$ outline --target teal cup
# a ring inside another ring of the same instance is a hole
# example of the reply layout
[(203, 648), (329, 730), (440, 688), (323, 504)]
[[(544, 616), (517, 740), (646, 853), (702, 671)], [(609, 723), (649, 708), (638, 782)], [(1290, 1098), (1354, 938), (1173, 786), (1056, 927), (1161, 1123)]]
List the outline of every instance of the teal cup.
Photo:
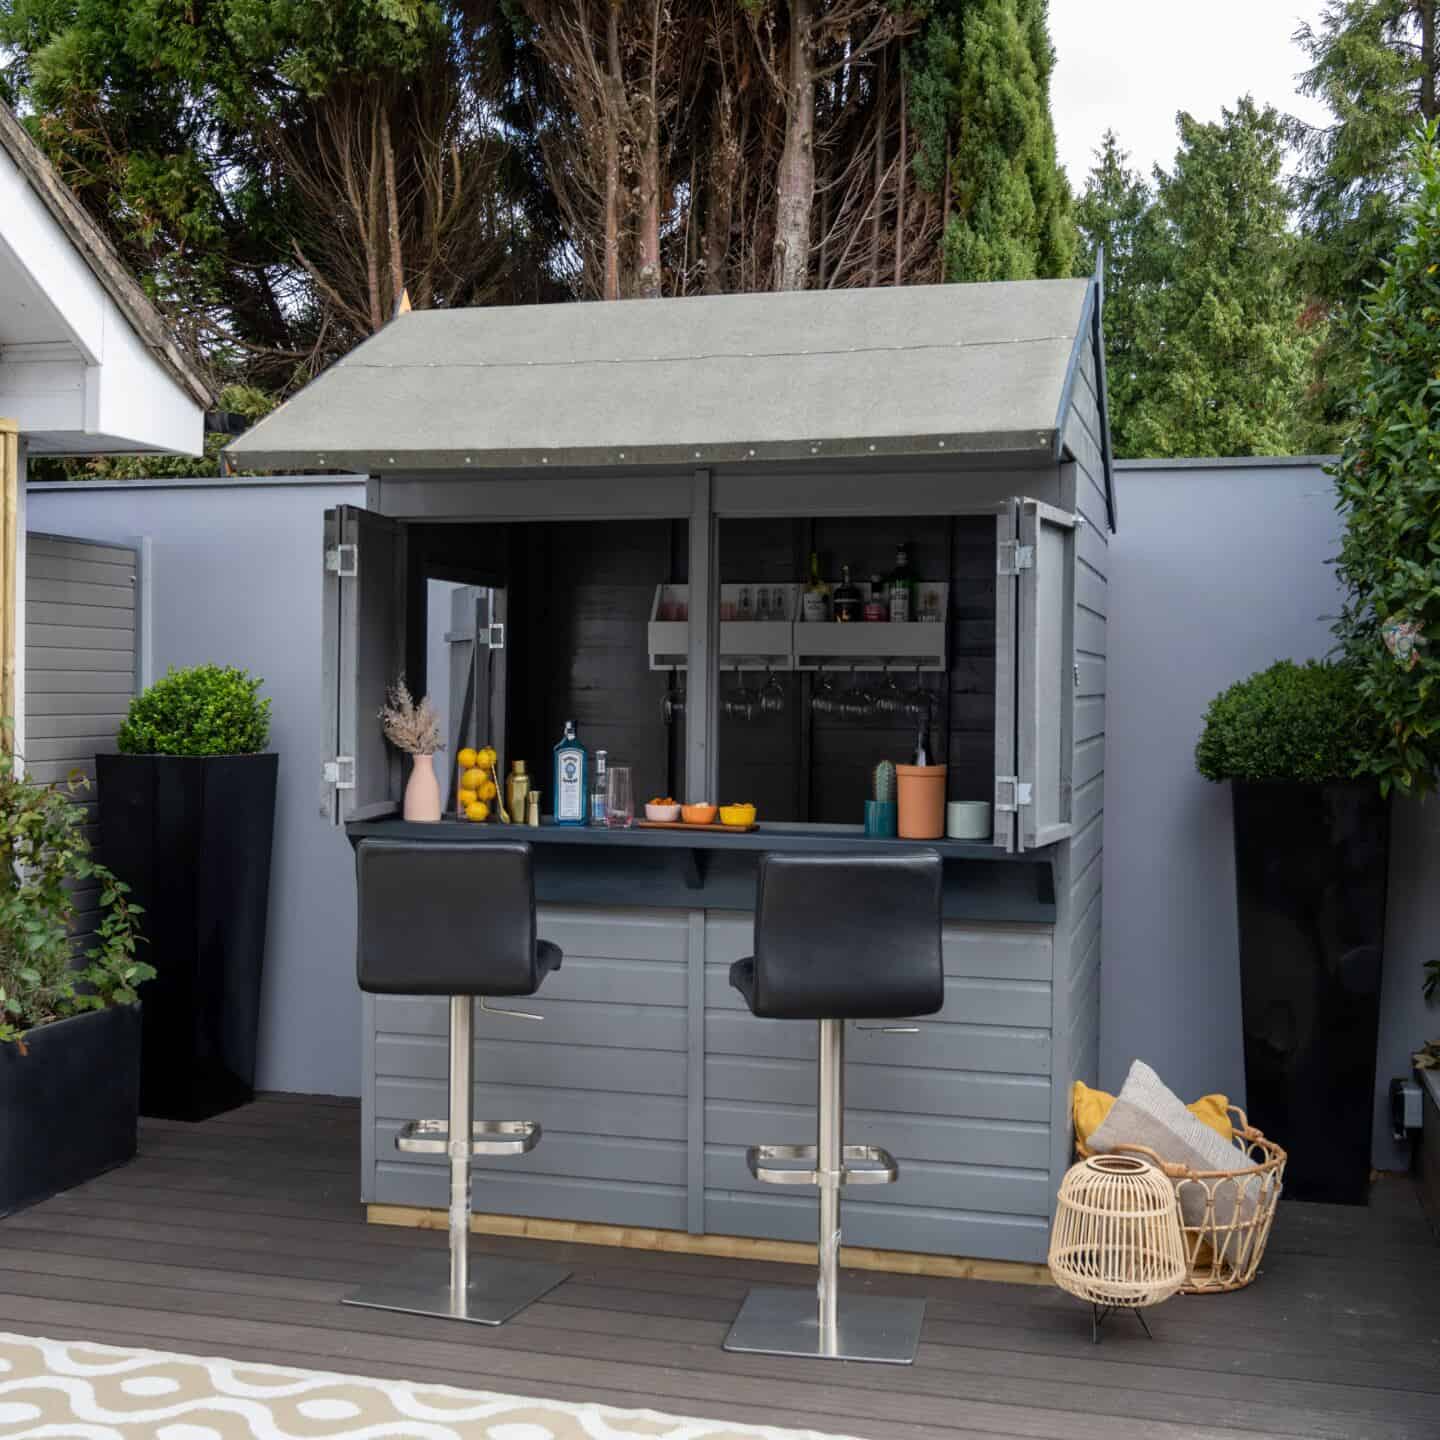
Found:
[(864, 833), (872, 837), (893, 837), (897, 836), (898, 820), (897, 803), (868, 800), (865, 802)]

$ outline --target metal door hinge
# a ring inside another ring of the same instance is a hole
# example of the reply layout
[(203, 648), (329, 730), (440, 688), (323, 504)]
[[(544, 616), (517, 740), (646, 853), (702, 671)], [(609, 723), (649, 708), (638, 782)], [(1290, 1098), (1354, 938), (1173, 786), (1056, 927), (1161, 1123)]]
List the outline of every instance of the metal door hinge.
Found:
[(332, 785), (338, 790), (352, 790), (356, 788), (355, 773), (355, 758), (350, 756), (338, 756), (324, 763), (322, 777), (324, 782)]
[(482, 635), (488, 634), (488, 640), (485, 641), (491, 650), (505, 650), (505, 623), (496, 622), (487, 627), (482, 628)]
[(1015, 575), (1034, 568), (1034, 546), (1023, 545), (1014, 539), (999, 542), (997, 558), (997, 573), (1001, 575)]
[(358, 549), (354, 543), (347, 543), (328, 548), (325, 553), (325, 570), (342, 578), (355, 578), (358, 574)]
[(445, 633), (443, 638), (448, 643), (476, 643), (483, 647), (493, 650), (503, 650), (505, 646), (505, 623), (498, 622), (493, 624), (479, 626), (477, 630), (451, 631)]
[(1017, 813), (1022, 806), (1030, 806), (1033, 802), (1033, 788), (1031, 782), (1022, 782), (1015, 776), (997, 776), (995, 782), (995, 792), (994, 809), (996, 813)]

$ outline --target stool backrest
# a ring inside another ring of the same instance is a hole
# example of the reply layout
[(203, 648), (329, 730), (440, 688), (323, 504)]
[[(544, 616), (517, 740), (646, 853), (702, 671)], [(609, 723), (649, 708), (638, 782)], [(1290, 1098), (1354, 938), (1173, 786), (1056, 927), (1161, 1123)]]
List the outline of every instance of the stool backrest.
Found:
[(366, 838), (359, 842), (356, 853), (358, 902), (357, 976), (360, 989), (373, 993), (501, 996), (533, 994), (538, 984), (535, 906), (530, 846), (522, 843), (454, 843)]
[(850, 856), (767, 853), (761, 859), (755, 937), (755, 1014), (780, 1018), (894, 1018), (933, 1013), (944, 1004), (941, 935), (942, 863), (934, 852), (894, 856)]

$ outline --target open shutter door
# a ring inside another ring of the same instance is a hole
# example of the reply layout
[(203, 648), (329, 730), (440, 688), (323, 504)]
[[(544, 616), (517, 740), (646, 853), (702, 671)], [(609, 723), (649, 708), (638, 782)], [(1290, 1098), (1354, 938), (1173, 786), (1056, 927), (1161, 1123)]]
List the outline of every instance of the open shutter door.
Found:
[(389, 686), (404, 670), (405, 559), (402, 529), (396, 522), (360, 508), (344, 506), (325, 512), (324, 645), (325, 738), (323, 812), (339, 824), (398, 812), (401, 803), (402, 778), (399, 754), (386, 742), (378, 716)]
[(993, 811), (993, 844), (1013, 853), (1019, 840), (1015, 802), (1017, 766), (1017, 733), (1018, 587), (1013, 559), (1017, 553), (1019, 526), (1019, 501), (1011, 500), (1000, 505), (996, 520), (996, 553), (997, 557), (995, 661), (995, 803)]
[(1053, 843), (1071, 834), (1071, 788), (1074, 688), (1072, 676), (1073, 663), (1075, 516), (1045, 503), (1026, 499), (1019, 505), (1019, 592), (1018, 705), (1019, 847), (1028, 850)]

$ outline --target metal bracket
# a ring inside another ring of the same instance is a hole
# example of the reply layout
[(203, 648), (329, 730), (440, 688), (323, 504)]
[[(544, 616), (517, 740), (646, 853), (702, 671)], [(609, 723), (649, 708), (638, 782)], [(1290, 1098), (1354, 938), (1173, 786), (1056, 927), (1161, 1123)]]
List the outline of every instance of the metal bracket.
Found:
[(505, 647), (505, 626), (503, 622), (492, 623), (488, 628), (488, 636), (485, 642), (492, 651), (503, 651)]
[[(355, 769), (355, 759), (351, 756), (338, 756), (323, 765), (322, 778), (324, 782), (332, 785), (338, 790), (352, 790), (356, 788)], [(345, 774), (345, 767), (348, 767), (348, 779)]]
[(1034, 546), (1022, 545), (1018, 540), (1007, 540), (999, 542), (997, 553), (997, 574), (1002, 575), (1015, 575), (1034, 568), (1035, 558)]
[(852, 1023), (857, 1031), (894, 1034), (918, 1034), (920, 1027), (916, 1025), (875, 1025), (857, 1021)]
[(355, 578), (358, 574), (358, 546), (353, 543), (345, 543), (328, 548), (325, 553), (325, 570), (342, 578)]
[(1033, 804), (1033, 785), (1029, 782), (1021, 782), (1017, 776), (997, 776), (995, 782), (994, 810), (998, 813), (1017, 813), (1021, 807)]
[[(758, 1182), (769, 1184), (818, 1186), (824, 1182), (827, 1173), (814, 1168), (799, 1168), (795, 1162), (813, 1164), (817, 1159), (817, 1145), (762, 1145), (749, 1147), (746, 1152), (747, 1169)], [(890, 1153), (877, 1146), (852, 1144), (841, 1147), (841, 1169), (835, 1173), (835, 1180), (839, 1185), (893, 1184), (898, 1176), (898, 1164)]]
[(479, 1012), (510, 1018), (515, 1018), (533, 1021), (544, 1021), (544, 1016), (539, 1013), (500, 1008), (489, 1005), (486, 997), (482, 996), (479, 999)]

